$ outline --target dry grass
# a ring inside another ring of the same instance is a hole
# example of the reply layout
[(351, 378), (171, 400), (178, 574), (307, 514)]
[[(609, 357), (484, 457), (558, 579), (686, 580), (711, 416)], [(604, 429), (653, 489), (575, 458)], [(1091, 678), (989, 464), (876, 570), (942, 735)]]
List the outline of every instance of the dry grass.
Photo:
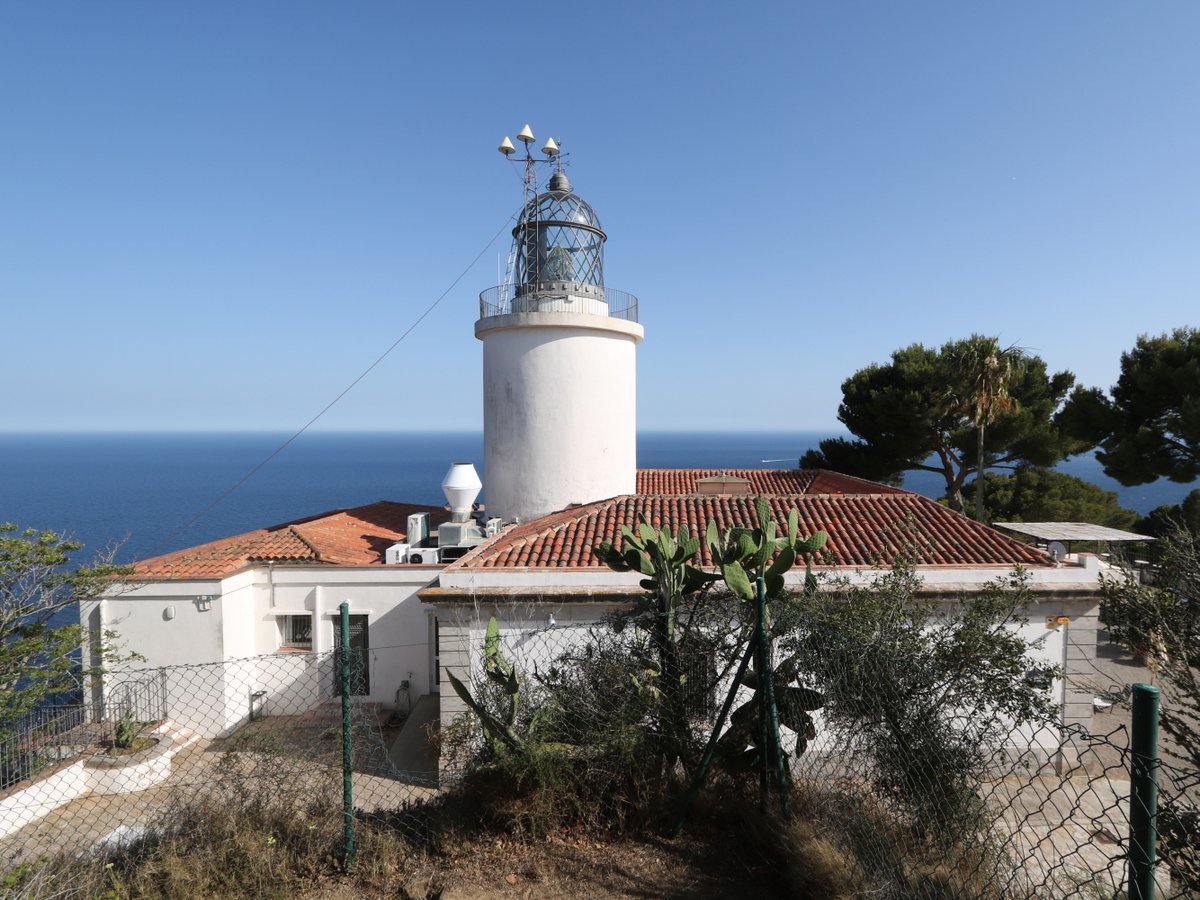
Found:
[(756, 793), (730, 782), (704, 791), (681, 838), (665, 838), (679, 806), (678, 796), (661, 795), (634, 816), (606, 817), (565, 795), (579, 788), (574, 777), (522, 788), (487, 782), (485, 773), (427, 804), (384, 814), (360, 815), (357, 825), (358, 854), (352, 871), (343, 871), (339, 778), (299, 783), (267, 753), (228, 753), (219, 785), (180, 809), (156, 832), (120, 848), (88, 858), (63, 856), (12, 872), (0, 885), (2, 900), (185, 898), (210, 897), (397, 897), (471, 900), (481, 897), (500, 896), (583, 899), (605, 897), (726, 897), (749, 893), (764, 900), (834, 900), (869, 894), (874, 898), (992, 898), (985, 867), (946, 863), (945, 851), (935, 851), (875, 804), (823, 786), (798, 786), (791, 818), (758, 811)]

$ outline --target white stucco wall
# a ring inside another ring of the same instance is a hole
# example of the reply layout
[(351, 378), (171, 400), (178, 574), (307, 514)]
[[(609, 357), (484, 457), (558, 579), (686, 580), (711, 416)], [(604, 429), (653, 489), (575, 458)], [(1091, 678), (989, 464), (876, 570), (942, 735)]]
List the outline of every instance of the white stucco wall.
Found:
[(480, 319), (475, 333), (483, 342), (485, 497), (490, 515), (525, 520), (576, 504), (636, 492), (636, 345), (643, 336), (640, 325), (609, 317), (564, 313), (526, 313)]
[(84, 760), (80, 759), (40, 778), (28, 787), (9, 790), (0, 796), (0, 837), (5, 837), (58, 808), (68, 803), (88, 790), (87, 772), (84, 767)]
[(117, 647), (125, 651), (134, 651), (144, 657), (139, 668), (210, 662), (224, 658), (225, 652), (223, 621), (228, 600), (222, 593), (222, 582), (214, 580), (160, 583), (136, 587), (115, 596), (106, 597), (99, 602), (100, 623), (92, 620), (93, 605), (81, 611), (84, 626), (94, 633), (97, 627), (115, 632)]
[[(443, 625), (442, 665), (464, 681), (470, 681), (482, 663), (487, 617), (495, 615), (502, 630), (506, 653), (524, 669), (549, 666), (564, 650), (585, 640), (587, 626), (613, 607), (585, 599), (589, 587), (602, 596), (605, 588), (612, 594), (630, 587), (629, 580), (640, 576), (598, 569), (567, 572), (531, 569), (450, 570), (442, 574), (441, 588), (473, 595), (473, 602), (437, 603), (437, 613)], [(1034, 666), (1061, 667), (1067, 678), (1056, 680), (1048, 689), (1052, 701), (1060, 706), (1062, 722), (1090, 727), (1092, 712), (1090, 678), (1095, 655), (1098, 606), (1097, 583), (1102, 568), (1096, 557), (1083, 557), (1074, 565), (1030, 570), (1030, 585), (1035, 602), (1026, 612), (1028, 622), (1014, 627), (1029, 647)], [(957, 567), (928, 567), (920, 572), (941, 611), (952, 612), (960, 598), (980, 591), (987, 582), (1006, 576), (1007, 568)], [(1007, 743), (1012, 754), (1031, 752), (1038, 765), (1048, 763), (1068, 768), (1077, 762), (1060, 753), (1058, 730), (1015, 729)], [(441, 694), (441, 721), (449, 722), (465, 711), (465, 706), (451, 690)], [(539, 599), (538, 585), (544, 590), (554, 583), (565, 593), (577, 593), (581, 599), (566, 603)], [(852, 582), (865, 583), (879, 576), (877, 570), (849, 570), (838, 573)], [(837, 739), (821, 728), (822, 737), (813, 745), (813, 752), (833, 752)], [(558, 627), (546, 634), (552, 615)], [(794, 574), (799, 589), (803, 571)]]
[(429, 583), (439, 571), (433, 567), (395, 566), (357, 569), (274, 569), (270, 589), (260, 580), (261, 602), (257, 605), (255, 630), (259, 637), (258, 653), (274, 652), (276, 647), (276, 616), (306, 612), (314, 614), (313, 651), (333, 651), (339, 606), (348, 600), (351, 615), (368, 615), (370, 692), (364, 699), (391, 707), (402, 680), (409, 680), (411, 701), (430, 691), (429, 617), (415, 592)]
[[(218, 581), (172, 582), (131, 586), (80, 611), (83, 623), (94, 635), (105, 630), (116, 631), (120, 646), (145, 658), (109, 672), (100, 683), (116, 684), (121, 678), (146, 675), (161, 668), (169, 717), (206, 738), (228, 734), (249, 720), (255, 692), (266, 692), (258, 702), (266, 715), (299, 715), (334, 697), (331, 653), (339, 604), (349, 601), (351, 615), (368, 615), (370, 691), (363, 699), (391, 707), (403, 679), (411, 682), (407, 697), (401, 695), (400, 704), (412, 703), (431, 690), (430, 616), (415, 593), (438, 575), (437, 567), (406, 566), (343, 568), (327, 566), (259, 566)], [(313, 617), (312, 653), (280, 652), (278, 616), (307, 614)]]

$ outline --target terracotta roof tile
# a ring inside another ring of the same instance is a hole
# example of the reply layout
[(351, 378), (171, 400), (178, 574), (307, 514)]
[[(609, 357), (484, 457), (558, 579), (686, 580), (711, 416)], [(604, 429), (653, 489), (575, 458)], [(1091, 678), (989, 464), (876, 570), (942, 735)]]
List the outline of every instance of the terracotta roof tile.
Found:
[[(467, 568), (599, 568), (591, 549), (602, 540), (618, 540), (622, 524), (633, 524), (643, 512), (657, 523), (684, 524), (699, 532), (711, 518), (721, 528), (755, 523), (754, 498), (766, 495), (781, 525), (792, 506), (799, 510), (802, 533), (827, 530), (826, 562), (833, 565), (869, 565), (892, 562), (902, 546), (916, 546), (925, 562), (951, 565), (1046, 565), (1045, 555), (1001, 533), (959, 516), (927, 498), (907, 491), (824, 470), (776, 469), (648, 469), (637, 472), (638, 493), (560, 511), (514, 527), (452, 565)], [(273, 562), (344, 566), (382, 565), (385, 548), (403, 539), (410, 513), (429, 512), (432, 527), (449, 519), (446, 508), (380, 501), (366, 506), (329, 512), (170, 553), (136, 564), (134, 577), (153, 580), (221, 578), (254, 563)], [(749, 494), (698, 492), (699, 479), (724, 477), (749, 481)]]
[[(820, 563), (837, 566), (869, 566), (894, 562), (903, 550), (914, 549), (924, 565), (1049, 565), (1046, 555), (985, 525), (968, 519), (918, 494), (895, 490), (871, 494), (837, 494), (768, 496), (776, 521), (784, 527), (789, 509), (798, 509), (802, 535), (824, 530), (830, 535)], [(702, 532), (710, 518), (721, 528), (756, 525), (755, 498), (657, 494), (622, 496), (558, 512), (511, 528), (494, 541), (453, 565), (464, 568), (512, 568), (517, 567), (602, 568), (591, 549), (603, 540), (619, 542), (621, 525), (634, 525), (643, 514), (655, 525), (688, 526), (694, 534)], [(701, 563), (711, 565), (707, 546), (701, 551)]]
[(273, 562), (323, 564), (349, 566), (382, 565), (384, 552), (388, 546), (403, 540), (409, 514), (428, 511), (432, 528), (449, 518), (445, 508), (381, 501), (364, 506), (333, 511), (174, 552), (136, 563), (134, 578), (155, 580), (221, 578), (254, 563)]
[(640, 469), (637, 474), (637, 494), (682, 495), (705, 493), (697, 486), (700, 479), (742, 479), (748, 481), (750, 495), (852, 494), (865, 493), (876, 494), (907, 493), (901, 489), (826, 470), (814, 469)]

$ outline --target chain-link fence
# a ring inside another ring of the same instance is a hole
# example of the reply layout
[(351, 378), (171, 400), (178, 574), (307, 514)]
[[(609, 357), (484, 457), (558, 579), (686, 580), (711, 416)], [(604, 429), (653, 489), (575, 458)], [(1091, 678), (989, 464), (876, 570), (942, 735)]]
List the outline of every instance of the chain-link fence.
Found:
[[(783, 639), (776, 642), (780, 728), (787, 757), (792, 816), (807, 820), (849, 859), (862, 892), (871, 896), (1117, 898), (1127, 896), (1131, 842), (1131, 773), (1135, 754), (1127, 702), (1104, 714), (1105, 732), (1064, 724), (1052, 706), (1024, 705), (981, 684), (976, 696), (960, 683), (974, 677), (951, 658), (941, 660), (940, 679), (921, 675), (933, 663), (911, 657), (861, 645), (842, 655), (827, 643), (813, 648), (824, 660), (815, 664)], [(579, 771), (567, 790), (583, 790), (591, 806), (635, 804), (653, 780), (666, 777), (662, 756), (673, 728), (683, 736), (674, 773), (694, 770), (736, 676), (738, 622), (681, 640), (679, 717), (671, 708), (651, 630), (636, 623), (546, 626), (509, 619), (489, 635), (479, 622), (471, 632), (472, 676), (463, 685), (473, 725), (443, 736), (444, 763), (464, 773), (499, 754), (544, 758), (503, 770), (511, 778), (553, 770), (554, 755)], [(1147, 766), (1157, 777), (1157, 857), (1151, 871), (1158, 898), (1200, 896), (1200, 773), (1170, 767), (1155, 756)], [(704, 789), (717, 792), (748, 783), (752, 798), (757, 762), (751, 671), (732, 694), (732, 714), (716, 746), (716, 763)], [(1048, 693), (1053, 685), (1035, 673), (1020, 682), (1022, 691)], [(509, 729), (518, 744), (504, 748), (503, 727), (478, 727), (481, 719)], [(746, 739), (728, 741), (741, 728)]]
[[(10, 729), (0, 744), (7, 782), (0, 791), (0, 862), (11, 865), (30, 860), (116, 847), (146, 836), (203, 826), (213, 810), (310, 816), (319, 822), (338, 821), (343, 804), (344, 774), (351, 776), (353, 808), (361, 812), (408, 809), (437, 793), (437, 762), (431, 739), (437, 712), (412, 703), (386, 707), (361, 695), (371, 660), (355, 653), (347, 660), (348, 681), (342, 680), (342, 654), (335, 652), (294, 652), (205, 664), (106, 674), (87, 687), (96, 696), (92, 702), (46, 711), (32, 727)], [(341, 694), (349, 684), (348, 728), (344, 727)], [(345, 848), (336, 843), (322, 852), (339, 854)]]
[[(680, 795), (664, 788), (693, 774), (724, 707), (730, 719), (713, 743), (715, 765), (701, 792), (753, 790), (758, 754), (753, 667), (738, 680), (736, 666), (746, 624), (735, 617), (688, 621), (673, 663), (678, 692), (666, 681), (653, 627), (642, 621), (547, 625), (541, 615), (492, 627), (475, 618), (463, 626), (469, 662), (442, 683), (443, 694), (416, 698), (399, 691), (386, 705), (364, 693), (374, 665), (386, 670), (389, 647), (351, 654), (296, 652), (106, 676), (90, 686), (89, 703), (44, 719), (2, 745), (8, 780), (0, 794), (0, 859), (5, 863), (113, 849), (149, 835), (194, 834), (207, 839), (217, 810), (255, 822), (268, 815), (286, 816), (292, 828), (310, 829), (319, 853), (346, 854), (346, 809), (396, 828), (409, 841), (421, 840), (439, 794), (507, 780), (512, 790), (549, 785), (547, 808), (521, 814), (628, 819), (650, 801), (678, 808)], [(828, 633), (815, 648), (791, 634), (774, 640), (779, 723), (787, 758), (791, 817), (808, 823), (848, 860), (863, 891), (873, 897), (1125, 897), (1131, 844), (1133, 737), (1126, 706), (1105, 713), (1106, 732), (1065, 725), (1043, 707), (997, 691), (951, 655), (933, 660), (926, 646), (834, 645)], [(1151, 811), (1159, 832), (1153, 877), (1159, 897), (1192, 897), (1200, 888), (1200, 774), (1152, 760), (1159, 796)], [(1050, 691), (1031, 678), (1021, 690)]]
[(116, 724), (123, 719), (153, 721), (165, 718), (165, 695), (161, 672), (145, 676), (115, 677), (111, 679), (104, 697), (88, 702), (69, 702), (62, 699), (10, 721), (0, 722), (0, 790), (35, 776), (65, 760), (85, 751), (87, 747), (113, 738)]

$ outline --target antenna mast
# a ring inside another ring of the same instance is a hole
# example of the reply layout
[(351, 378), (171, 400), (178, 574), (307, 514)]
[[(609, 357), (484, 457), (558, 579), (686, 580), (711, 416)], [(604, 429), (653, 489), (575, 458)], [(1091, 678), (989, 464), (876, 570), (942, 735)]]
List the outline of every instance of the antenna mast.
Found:
[[(547, 139), (541, 150), (542, 157), (535, 156), (531, 149), (536, 139), (529, 124), (525, 124), (516, 137), (524, 146), (522, 223), (526, 228), (536, 230), (538, 219), (538, 209), (537, 198), (540, 192), (537, 165), (551, 163), (556, 172), (562, 172), (563, 163), (560, 145), (552, 137)], [(502, 286), (501, 297), (511, 297), (514, 283), (517, 258), (517, 246), (514, 241), (509, 254), (507, 268)], [(516, 149), (509, 137), (505, 136), (497, 149), (510, 160)]]

